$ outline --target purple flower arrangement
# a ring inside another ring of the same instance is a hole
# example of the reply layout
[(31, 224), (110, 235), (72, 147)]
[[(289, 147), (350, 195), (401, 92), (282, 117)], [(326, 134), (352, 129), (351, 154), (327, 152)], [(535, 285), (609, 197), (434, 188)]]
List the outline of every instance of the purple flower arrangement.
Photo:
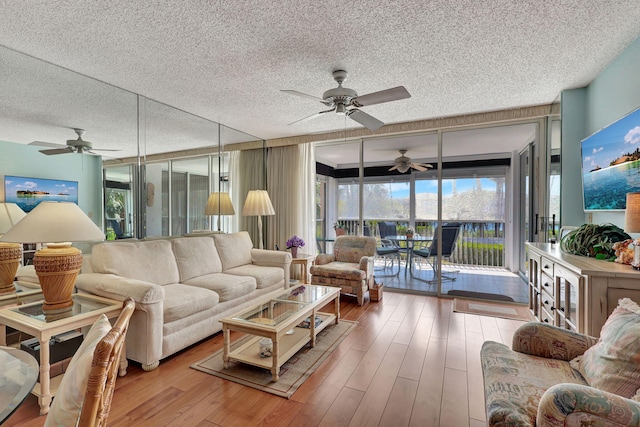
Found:
[(296, 235), (294, 235), (286, 241), (286, 247), (288, 248), (305, 246), (305, 242), (300, 238)]

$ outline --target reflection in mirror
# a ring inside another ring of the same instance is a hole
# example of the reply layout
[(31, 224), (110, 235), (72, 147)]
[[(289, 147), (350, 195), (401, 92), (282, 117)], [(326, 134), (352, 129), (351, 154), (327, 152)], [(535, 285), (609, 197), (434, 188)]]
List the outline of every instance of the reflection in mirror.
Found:
[(132, 165), (124, 165), (120, 166), (108, 167), (104, 169), (105, 219), (105, 227), (106, 235), (108, 240), (128, 238), (135, 236), (134, 224), (133, 217), (134, 213), (133, 208), (133, 193), (134, 185), (132, 169)]

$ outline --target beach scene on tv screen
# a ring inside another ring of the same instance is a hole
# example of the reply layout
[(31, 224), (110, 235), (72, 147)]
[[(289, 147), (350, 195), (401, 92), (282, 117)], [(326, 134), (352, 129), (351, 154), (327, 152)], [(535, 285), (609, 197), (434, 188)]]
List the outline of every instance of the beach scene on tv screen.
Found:
[(582, 165), (584, 200), (584, 210), (624, 210), (626, 206), (626, 192), (640, 192), (640, 109), (633, 112), (582, 141)]
[(78, 183), (74, 181), (57, 180), (9, 176), (5, 176), (5, 202), (16, 203), (24, 212), (29, 212), (39, 204), (44, 201), (61, 201), (78, 203)]

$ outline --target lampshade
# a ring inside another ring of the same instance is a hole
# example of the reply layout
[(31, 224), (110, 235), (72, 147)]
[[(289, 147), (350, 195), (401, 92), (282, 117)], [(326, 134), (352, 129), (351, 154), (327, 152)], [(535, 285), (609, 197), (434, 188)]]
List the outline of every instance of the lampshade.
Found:
[(247, 195), (245, 203), (243, 208), (242, 215), (247, 216), (275, 215), (275, 211), (272, 204), (269, 196), (267, 190), (250, 190)]
[(229, 193), (223, 192), (212, 192), (209, 197), (207, 203), (205, 210), (205, 215), (235, 215), (235, 211), (232, 202), (230, 198)]
[[(0, 242), (0, 295), (12, 293), (16, 290), (13, 283), (22, 257), (22, 245), (18, 243), (12, 243)], [(14, 203), (3, 203), (0, 203), (0, 235), (6, 232), (27, 215), (19, 206)]]
[(71, 242), (91, 241), (104, 240), (104, 234), (78, 206), (69, 202), (42, 202), (6, 233), (1, 237), (0, 241), (33, 243), (46, 242), (48, 246), (36, 252), (33, 259), (35, 269), (39, 279), (43, 293), (44, 299), (43, 309), (50, 317), (62, 312), (69, 310), (73, 303), (71, 297), (76, 278), (82, 265), (82, 254), (80, 250), (71, 246)]
[(8, 203), (2, 202), (0, 205), (0, 234), (6, 233), (12, 227), (23, 218), (27, 215), (17, 204), (13, 203)]
[(258, 216), (259, 248), (259, 249), (263, 249), (262, 222), (261, 217), (263, 215), (275, 215), (275, 211), (272, 204), (269, 196), (267, 190), (250, 190), (247, 195), (242, 213), (243, 216)]
[(25, 243), (48, 242), (78, 242), (104, 240), (104, 234), (93, 222), (76, 204), (69, 202), (42, 202), (0, 238), (1, 241)]

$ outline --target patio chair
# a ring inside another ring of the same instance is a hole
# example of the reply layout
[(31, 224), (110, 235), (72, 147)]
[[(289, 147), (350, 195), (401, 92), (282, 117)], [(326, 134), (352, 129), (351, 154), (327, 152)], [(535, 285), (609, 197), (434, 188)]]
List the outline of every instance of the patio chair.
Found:
[(365, 294), (374, 283), (373, 261), (376, 250), (376, 242), (373, 237), (359, 236), (337, 236), (334, 246), (334, 254), (321, 254), (317, 256), (310, 270), (312, 276), (311, 285), (335, 286), (340, 288), (342, 293), (356, 296), (359, 305), (363, 305)]
[[(382, 258), (384, 262), (383, 267), (375, 270), (377, 271), (391, 269), (391, 274), (376, 274), (377, 277), (391, 277), (398, 276), (400, 271), (400, 249), (389, 240), (387, 239), (381, 239), (381, 244), (376, 247), (376, 257)], [(363, 230), (365, 236), (370, 236), (370, 229), (368, 225), (365, 225)], [(398, 265), (397, 271), (393, 274), (393, 268), (396, 261)], [(390, 259), (390, 265), (388, 263)]]
[[(442, 258), (450, 258), (455, 249), (461, 227), (461, 224), (457, 223), (449, 223), (442, 226)], [(439, 274), (437, 261), (435, 262), (438, 255), (438, 229), (436, 228), (434, 236), (430, 246), (426, 248), (413, 249), (413, 256), (424, 258), (434, 271), (434, 281)], [(442, 274), (442, 280), (456, 280), (456, 277)], [(459, 271), (451, 271), (451, 273), (456, 273)]]

